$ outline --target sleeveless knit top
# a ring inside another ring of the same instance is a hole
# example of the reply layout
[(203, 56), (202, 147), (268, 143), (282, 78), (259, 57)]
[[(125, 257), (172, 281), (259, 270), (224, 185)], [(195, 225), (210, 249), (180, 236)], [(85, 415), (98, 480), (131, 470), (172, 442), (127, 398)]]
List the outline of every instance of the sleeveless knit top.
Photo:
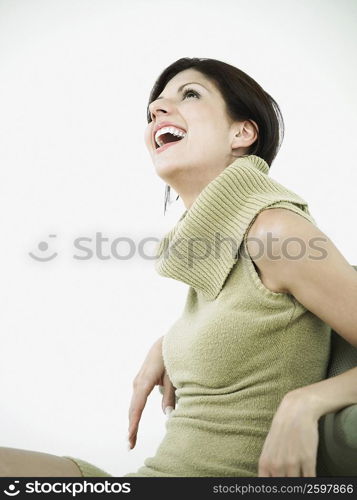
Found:
[(247, 232), (259, 212), (268, 208), (284, 208), (295, 212), (316, 225), (306, 202), (299, 196), (268, 176), (269, 166), (263, 159), (254, 154), (236, 159), (202, 190), (192, 205), (160, 242), (157, 248), (156, 269), (160, 275), (185, 282), (189, 285), (187, 298), (182, 313), (163, 338), (162, 352), (166, 370), (176, 390), (176, 407), (165, 423), (166, 433), (154, 456), (147, 458), (137, 472), (129, 473), (124, 476), (207, 476), (252, 477), (258, 475), (258, 461), (274, 415), (284, 395), (293, 389), (325, 379), (330, 351), (331, 328), (301, 304), (290, 294), (273, 292), (264, 286), (257, 273), (246, 247)]

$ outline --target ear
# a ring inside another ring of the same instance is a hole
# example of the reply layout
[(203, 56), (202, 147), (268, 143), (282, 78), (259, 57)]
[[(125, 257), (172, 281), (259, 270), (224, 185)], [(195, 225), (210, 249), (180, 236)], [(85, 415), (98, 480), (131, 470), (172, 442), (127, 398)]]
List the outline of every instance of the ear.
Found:
[(236, 127), (233, 128), (233, 132), (234, 134), (231, 147), (232, 149), (243, 148), (247, 148), (257, 140), (258, 134), (259, 129), (255, 121), (251, 120), (246, 120), (243, 122), (237, 122)]

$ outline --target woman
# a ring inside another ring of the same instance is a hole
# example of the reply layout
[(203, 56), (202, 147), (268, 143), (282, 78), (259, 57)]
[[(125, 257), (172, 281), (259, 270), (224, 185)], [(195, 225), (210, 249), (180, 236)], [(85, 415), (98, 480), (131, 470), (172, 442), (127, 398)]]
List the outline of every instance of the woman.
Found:
[[(357, 367), (331, 379), (325, 379), (329, 355), (331, 327), (353, 345), (357, 346), (357, 275), (332, 242), (318, 229), (305, 200), (269, 177), (269, 168), (280, 147), (283, 123), (278, 105), (253, 79), (235, 67), (213, 59), (182, 58), (169, 66), (160, 76), (151, 92), (145, 140), (158, 175), (167, 183), (165, 209), (171, 185), (181, 197), (187, 210), (158, 246), (156, 268), (161, 275), (185, 282), (190, 286), (183, 313), (166, 335), (155, 342), (135, 380), (129, 415), (129, 441), (131, 449), (135, 446), (140, 418), (148, 396), (156, 384), (162, 386), (164, 411), (172, 412), (166, 424), (167, 432), (154, 457), (147, 458), (140, 470), (123, 476), (315, 476), (318, 439), (318, 420), (323, 415), (357, 402)], [(2, 448), (1, 453), (2, 475), (99, 476), (107, 473), (79, 459)]]

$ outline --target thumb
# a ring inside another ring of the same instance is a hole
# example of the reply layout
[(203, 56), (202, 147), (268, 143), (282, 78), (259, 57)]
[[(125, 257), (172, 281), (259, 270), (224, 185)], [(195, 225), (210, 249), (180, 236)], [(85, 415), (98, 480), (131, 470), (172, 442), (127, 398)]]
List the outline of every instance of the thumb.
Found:
[[(175, 388), (172, 384), (171, 381), (168, 376), (166, 370), (163, 377), (163, 389), (162, 408), (164, 412), (164, 413), (168, 415), (167, 411), (168, 412), (170, 413), (175, 407), (175, 400), (176, 402), (175, 393)], [(172, 410), (168, 409), (171, 408)]]

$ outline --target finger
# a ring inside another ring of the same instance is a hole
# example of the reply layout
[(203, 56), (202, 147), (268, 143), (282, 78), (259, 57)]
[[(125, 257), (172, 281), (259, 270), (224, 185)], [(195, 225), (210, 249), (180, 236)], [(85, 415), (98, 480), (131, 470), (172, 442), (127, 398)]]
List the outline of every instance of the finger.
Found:
[(270, 466), (269, 469), (270, 478), (271, 477), (285, 477), (285, 473), (283, 463), (279, 462), (275, 462), (273, 461)]
[(167, 407), (171, 407), (173, 410), (175, 407), (175, 388), (172, 383), (166, 371), (163, 377), (163, 389), (162, 408), (164, 412)]
[(136, 443), (138, 429), (143, 407), (136, 407), (131, 410), (129, 422), (128, 433), (128, 439), (130, 446), (130, 448), (134, 448)]
[(268, 468), (263, 466), (259, 466), (258, 471), (258, 477), (271, 477), (269, 472)]
[(263, 448), (263, 449), (259, 458), (258, 465), (258, 477), (270, 477), (269, 467), (269, 463), (265, 457), (265, 453), (266, 443), (265, 441)]
[(300, 461), (294, 460), (296, 461), (291, 461), (287, 463), (286, 468), (286, 470), (284, 474), (284, 477), (301, 477), (301, 466)]
[(128, 434), (128, 438), (131, 448), (135, 447), (137, 435), (140, 420), (147, 401), (147, 398), (150, 393), (152, 389), (148, 387), (137, 385), (139, 386), (135, 386), (130, 405), (129, 410), (129, 419)]
[(316, 477), (316, 459), (310, 458), (306, 460), (305, 460), (303, 464), (302, 465), (302, 477)]

